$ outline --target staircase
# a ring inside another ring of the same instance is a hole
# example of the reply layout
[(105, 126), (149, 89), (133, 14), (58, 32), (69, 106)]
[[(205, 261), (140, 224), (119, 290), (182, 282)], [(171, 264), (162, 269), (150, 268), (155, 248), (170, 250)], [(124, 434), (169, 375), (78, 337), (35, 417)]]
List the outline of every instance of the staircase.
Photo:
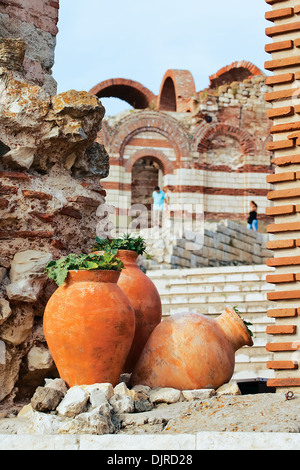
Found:
[(191, 269), (175, 269), (148, 271), (147, 275), (151, 278), (160, 293), (163, 309), (163, 317), (182, 312), (195, 312), (216, 317), (222, 313), (226, 305), (236, 306), (241, 313), (242, 318), (252, 323), (253, 339), (254, 345), (250, 347), (246, 346), (236, 352), (236, 364), (233, 379), (266, 378), (273, 377), (273, 371), (266, 369), (266, 362), (273, 359), (273, 354), (266, 351), (265, 346), (267, 342), (266, 326), (273, 323), (273, 319), (267, 317), (267, 311), (271, 304), (266, 299), (266, 292), (273, 291), (273, 286), (265, 281), (266, 275), (273, 271), (273, 268), (269, 268), (264, 265), (249, 265), (249, 266), (201, 268)]

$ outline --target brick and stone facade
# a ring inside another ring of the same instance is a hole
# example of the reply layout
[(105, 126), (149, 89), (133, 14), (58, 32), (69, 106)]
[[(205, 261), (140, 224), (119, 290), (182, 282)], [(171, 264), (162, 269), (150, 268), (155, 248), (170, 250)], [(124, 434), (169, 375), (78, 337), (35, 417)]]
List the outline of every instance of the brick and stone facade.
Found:
[(275, 371), (275, 378), (268, 381), (270, 386), (274, 386), (281, 390), (294, 390), (299, 393), (300, 389), (299, 354), (300, 345), (299, 328), (299, 300), (300, 296), (299, 283), (300, 276), (299, 235), (300, 226), (299, 209), (300, 186), (298, 182), (300, 175), (300, 159), (299, 146), (300, 124), (299, 118), (300, 108), (299, 92), (300, 64), (299, 48), (300, 44), (300, 5), (298, 0), (265, 0), (271, 8), (266, 14), (266, 19), (270, 21), (270, 26), (266, 28), (267, 44), (265, 48), (270, 55), (270, 60), (266, 61), (265, 68), (273, 74), (265, 80), (271, 91), (265, 94), (266, 103), (271, 103), (272, 108), (267, 111), (269, 117), (273, 122), (270, 132), (273, 138), (268, 144), (268, 149), (274, 152), (273, 164), (276, 172), (266, 178), (272, 186), (267, 196), (272, 207), (267, 208), (266, 213), (274, 217), (274, 223), (270, 224), (267, 229), (272, 238), (267, 244), (269, 249), (273, 250), (274, 257), (267, 260), (267, 265), (275, 268), (275, 272), (266, 278), (276, 289), (268, 294), (268, 299), (273, 305), (268, 312), (268, 316), (275, 319), (275, 325), (267, 327), (268, 340), (267, 351), (273, 352), (275, 360), (267, 362), (267, 367)]
[(107, 202), (116, 207), (117, 213), (125, 214), (132, 204), (141, 203), (150, 208), (152, 201), (151, 196), (155, 180), (168, 193), (170, 206), (182, 207), (192, 205), (187, 211), (198, 212), (197, 205), (203, 208), (205, 219), (214, 221), (228, 219), (245, 223), (250, 201), (254, 199), (258, 206), (260, 221), (266, 220), (265, 210), (268, 204), (266, 196), (270, 187), (265, 175), (271, 174), (270, 120), (265, 112), (272, 106), (264, 100), (264, 94), (272, 89), (265, 84), (265, 75), (254, 64), (244, 61), (231, 64), (210, 77), (210, 87), (197, 93), (193, 75), (187, 70), (168, 70), (164, 75), (158, 96), (137, 82), (118, 78), (104, 81), (92, 88), (89, 93), (102, 97), (118, 97), (130, 103), (134, 109), (112, 117), (106, 117), (97, 138), (98, 142), (104, 144), (110, 156), (110, 174), (103, 185), (108, 191)]

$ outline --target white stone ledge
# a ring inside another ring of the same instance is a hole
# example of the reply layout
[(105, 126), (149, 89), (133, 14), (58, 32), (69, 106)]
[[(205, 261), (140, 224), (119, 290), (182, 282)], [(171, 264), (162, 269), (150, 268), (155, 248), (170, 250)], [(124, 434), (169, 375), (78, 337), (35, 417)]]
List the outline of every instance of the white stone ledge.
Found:
[(296, 433), (250, 432), (200, 432), (195, 434), (148, 434), (126, 435), (124, 434), (116, 435), (34, 435), (0, 434), (0, 450), (110, 450), (135, 451), (138, 455), (138, 451), (147, 450), (159, 451), (178, 450), (192, 451), (195, 450), (300, 450), (300, 434)]

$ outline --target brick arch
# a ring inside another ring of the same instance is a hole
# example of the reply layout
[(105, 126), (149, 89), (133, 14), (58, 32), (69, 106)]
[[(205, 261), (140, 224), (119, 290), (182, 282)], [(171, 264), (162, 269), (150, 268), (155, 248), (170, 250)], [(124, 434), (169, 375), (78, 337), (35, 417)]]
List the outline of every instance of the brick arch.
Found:
[(181, 70), (169, 69), (165, 74), (162, 81), (157, 102), (159, 111), (169, 111), (186, 112), (187, 108), (187, 102), (196, 92), (194, 79), (191, 73), (187, 70)]
[(245, 131), (238, 128), (234, 126), (223, 123), (217, 123), (210, 125), (200, 124), (194, 135), (193, 144), (193, 150), (201, 153), (206, 151), (210, 148), (212, 140), (219, 135), (226, 135), (235, 139), (238, 141), (242, 149), (243, 155), (256, 155), (257, 153), (256, 147), (254, 142), (251, 136)]
[(216, 88), (224, 84), (230, 84), (234, 81), (241, 81), (255, 75), (265, 75), (260, 69), (250, 62), (244, 61), (237, 61), (220, 69), (219, 71), (209, 77), (210, 83), (210, 88)]
[(133, 108), (138, 109), (144, 109), (150, 107), (151, 103), (155, 103), (156, 96), (148, 89), (138, 82), (132, 80), (121, 78), (114, 78), (99, 83), (88, 92), (95, 95), (99, 98), (110, 97), (118, 98), (125, 101), (130, 104)]
[(166, 156), (166, 155), (159, 151), (153, 149), (145, 148), (139, 150), (132, 155), (126, 162), (124, 166), (126, 172), (131, 172), (134, 164), (141, 158), (149, 157), (155, 161), (160, 164), (162, 170), (164, 175), (168, 174), (172, 174), (174, 171), (174, 167), (172, 163)]
[(179, 164), (181, 158), (188, 157), (190, 153), (189, 135), (188, 135), (179, 124), (177, 120), (163, 113), (152, 111), (136, 111), (123, 119), (116, 128), (111, 138), (109, 148), (108, 150), (110, 154), (119, 154), (120, 162), (122, 165), (123, 159), (124, 149), (135, 135), (144, 132), (156, 132), (166, 137), (170, 143), (171, 143), (176, 155), (177, 164)]

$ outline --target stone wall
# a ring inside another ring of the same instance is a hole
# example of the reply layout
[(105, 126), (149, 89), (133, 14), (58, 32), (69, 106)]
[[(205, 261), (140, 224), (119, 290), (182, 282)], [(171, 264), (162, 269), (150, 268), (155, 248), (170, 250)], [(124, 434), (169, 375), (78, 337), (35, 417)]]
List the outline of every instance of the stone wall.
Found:
[[(45, 376), (56, 376), (57, 372), (45, 340), (42, 324), (44, 307), (56, 287), (44, 274), (44, 268), (49, 261), (71, 253), (88, 253), (96, 235), (96, 227), (100, 219), (95, 212), (105, 201), (105, 193), (99, 181), (107, 176), (109, 169), (108, 156), (103, 146), (94, 142), (101, 125), (104, 109), (98, 98), (85, 92), (69, 91), (51, 97), (45, 87), (46, 77), (42, 87), (34, 76), (34, 81), (28, 80), (25, 51), (27, 36), (21, 24), (18, 30), (20, 36), (24, 33), (24, 39), (0, 38), (0, 218), (0, 400), (3, 406), (16, 397), (20, 400), (32, 392), (36, 386), (42, 383)], [(30, 28), (39, 35), (39, 28), (31, 17), (29, 7), (26, 11)], [(4, 5), (11, 14), (11, 2), (2, 2), (0, 11), (3, 16)], [(46, 7), (46, 2), (34, 2), (35, 6)], [(17, 1), (14, 7), (16, 15), (19, 11)], [(41, 42), (37, 50), (43, 52)]]
[(191, 268), (221, 266), (254, 265), (264, 264), (272, 252), (266, 248), (266, 244), (270, 237), (265, 234), (246, 229), (247, 227), (229, 220), (220, 223), (208, 224), (207, 223), (198, 241), (193, 233), (186, 234), (183, 238), (169, 237), (168, 233), (163, 231), (159, 237), (156, 228), (152, 229), (147, 232), (147, 252), (151, 258), (144, 260), (145, 268), (150, 269)]
[(26, 51), (23, 65), (22, 63), (25, 78), (32, 81), (45, 89), (50, 95), (55, 95), (57, 87), (55, 79), (53, 79), (51, 69), (54, 63), (54, 52), (58, 30), (57, 26), (59, 7), (59, 2), (54, 0), (0, 0), (0, 31), (1, 37), (14, 39), (21, 38), (26, 42)]

